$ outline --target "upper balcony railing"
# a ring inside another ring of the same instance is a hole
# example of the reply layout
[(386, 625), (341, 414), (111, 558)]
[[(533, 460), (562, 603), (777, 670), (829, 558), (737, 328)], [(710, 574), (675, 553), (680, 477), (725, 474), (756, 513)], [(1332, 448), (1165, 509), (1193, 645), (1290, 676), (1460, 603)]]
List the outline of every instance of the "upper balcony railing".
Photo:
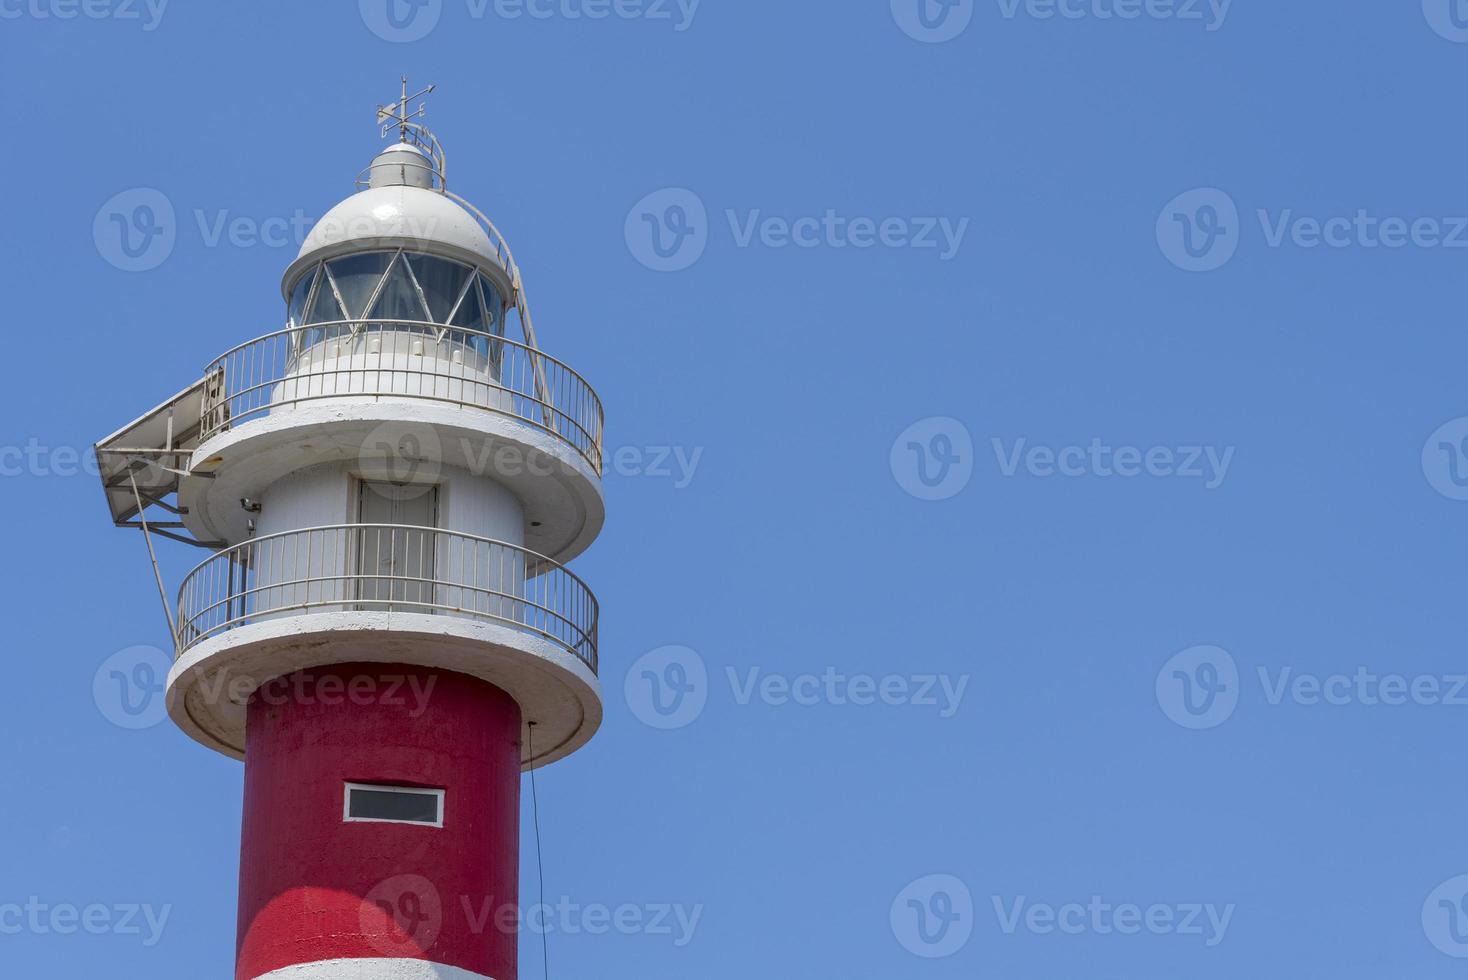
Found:
[(596, 671), (598, 605), (591, 591), (577, 576), (545, 556), (505, 542), (434, 528), (379, 524), (326, 526), (261, 536), (219, 552), (197, 565), (185, 578), (179, 590), (176, 646), (179, 656), (199, 642), (246, 625), (322, 613), (403, 612), (491, 622), (552, 641)]
[(276, 331), (238, 346), (212, 362), (206, 371), (213, 394), (204, 404), (201, 442), (242, 422), (285, 408), (323, 399), (416, 398), (480, 409), (518, 418), (569, 442), (599, 475), (602, 469), (603, 409), (599, 398), (587, 382), (568, 366), (532, 347), (500, 336), (455, 326), (408, 320), (371, 319), (330, 321)]

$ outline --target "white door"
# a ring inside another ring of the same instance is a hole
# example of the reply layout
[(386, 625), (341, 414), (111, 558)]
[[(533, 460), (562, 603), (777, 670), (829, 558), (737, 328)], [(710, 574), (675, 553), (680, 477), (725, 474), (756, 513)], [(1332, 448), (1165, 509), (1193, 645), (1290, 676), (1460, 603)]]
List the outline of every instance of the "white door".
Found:
[(438, 488), (432, 485), (361, 481), (358, 508), (358, 598), (364, 600), (363, 608), (405, 611), (430, 612), (434, 597), (432, 579), (435, 566), (435, 548)]

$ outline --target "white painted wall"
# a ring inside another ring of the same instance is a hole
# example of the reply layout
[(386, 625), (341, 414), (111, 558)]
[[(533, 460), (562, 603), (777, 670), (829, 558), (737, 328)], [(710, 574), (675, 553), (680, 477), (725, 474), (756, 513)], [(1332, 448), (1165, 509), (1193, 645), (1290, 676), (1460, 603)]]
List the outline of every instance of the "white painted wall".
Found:
[[(261, 512), (255, 516), (258, 537), (278, 532), (334, 524), (351, 523), (357, 520), (356, 479), (384, 479), (386, 475), (380, 468), (364, 467), (355, 461), (333, 461), (296, 471), (271, 484), (260, 496)], [(441, 529), (482, 536), (517, 545), (524, 543), (524, 518), (520, 501), (511, 491), (489, 477), (475, 475), (464, 469), (448, 466), (432, 478), (441, 487), (437, 526)]]
[[(305, 529), (359, 523), (359, 480), (384, 480), (383, 464), (344, 460), (320, 464), (291, 473), (270, 485), (261, 495), (253, 555), (255, 592), (249, 597), (250, 617), (260, 620), (317, 612), (341, 611), (365, 604), (373, 608), (424, 611), (421, 603), (518, 622), (524, 613), (516, 599), (527, 596), (525, 556), (511, 548), (455, 536), (368, 528), (351, 533), (341, 530), (312, 532)], [(494, 480), (458, 467), (444, 467), (430, 478), (439, 488), (436, 528), (522, 546), (525, 520), (519, 498)], [(390, 579), (360, 579), (364, 575), (389, 575)], [(416, 579), (452, 584), (431, 586)], [(276, 537), (269, 536), (292, 531), (307, 532)], [(418, 483), (430, 479), (420, 471)]]
[(334, 461), (298, 470), (274, 482), (260, 495), (261, 511), (256, 517), (257, 537), (284, 531), (355, 521), (350, 463)]
[(515, 414), (512, 394), (500, 386), (500, 379), (489, 360), (451, 338), (442, 341), (404, 330), (371, 328), (354, 338), (343, 336), (315, 343), (295, 357), (285, 378), (273, 387), (270, 402), (278, 404), (327, 398), (349, 402), (356, 397), (396, 394), (430, 398)]
[(487, 537), (517, 545), (524, 545), (524, 517), (519, 499), (509, 490), (491, 478), (475, 476), (464, 470), (447, 467), (445, 488), (441, 491), (439, 527)]
[(391, 958), (363, 958), (359, 959), (323, 961), (286, 967), (261, 976), (256, 980), (493, 980), (491, 978), (456, 967), (438, 964), (422, 960)]

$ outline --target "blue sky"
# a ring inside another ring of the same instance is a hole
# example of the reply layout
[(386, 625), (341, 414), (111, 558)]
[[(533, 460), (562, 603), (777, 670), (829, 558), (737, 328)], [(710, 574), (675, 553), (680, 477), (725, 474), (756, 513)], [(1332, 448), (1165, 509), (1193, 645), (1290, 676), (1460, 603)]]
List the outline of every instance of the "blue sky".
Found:
[[(9, 94), (5, 250), (13, 354), (2, 425), (11, 691), (0, 763), (0, 973), (126, 978), (226, 977), (232, 967), (241, 770), (163, 723), (130, 730), (93, 679), (112, 656), (168, 641), (140, 537), (110, 528), (95, 477), (75, 463), (94, 441), (192, 381), (216, 354), (282, 323), (278, 281), (300, 238), (293, 225), (341, 199), (378, 145), (371, 114), (404, 74), (438, 86), (427, 117), (449, 149), (452, 184), (496, 219), (523, 266), (544, 348), (588, 377), (608, 407), (608, 527), (574, 567), (600, 598), (606, 724), (589, 748), (539, 774), (548, 899), (698, 913), (696, 928), (550, 935), (552, 975), (632, 977), (1450, 977), (1468, 952), (1461, 748), (1468, 697), (1461, 617), (1468, 411), (1461, 288), (1468, 218), (1460, 96), (1468, 62), (1468, 12), (1442, 2), (1375, 4), (1091, 0), (833, 4), (436, 1), (387, 16), (386, 5), (0, 0), (0, 81)], [(163, 196), (168, 247), (129, 272), (109, 215), (133, 213), (141, 189)], [(200, 554), (172, 545), (159, 554), (171, 586)], [(94, 910), (95, 936), (51, 912)], [(540, 973), (539, 942), (525, 938), (521, 972)], [(23, 922), (5, 908), (39, 903), (49, 911)], [(533, 897), (527, 822), (523, 900)]]

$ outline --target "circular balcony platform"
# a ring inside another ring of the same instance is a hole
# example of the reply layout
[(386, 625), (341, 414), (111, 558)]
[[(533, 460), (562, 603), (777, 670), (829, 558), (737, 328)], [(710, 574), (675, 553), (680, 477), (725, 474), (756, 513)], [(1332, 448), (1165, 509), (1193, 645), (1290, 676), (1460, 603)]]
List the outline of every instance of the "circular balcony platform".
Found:
[(603, 717), (596, 649), (597, 603), (582, 580), (547, 557), (510, 544), (438, 529), (392, 525), (335, 525), (260, 537), (220, 552), (193, 569), (178, 593), (178, 658), (169, 676), (167, 698), (170, 715), (191, 737), (224, 754), (243, 759), (245, 710), (249, 697), (265, 682), (313, 667), (358, 662), (411, 665), (463, 672), (495, 684), (518, 700), (526, 723), (535, 723), (533, 758), (526, 752), (521, 765), (534, 769), (569, 754), (591, 738)]

